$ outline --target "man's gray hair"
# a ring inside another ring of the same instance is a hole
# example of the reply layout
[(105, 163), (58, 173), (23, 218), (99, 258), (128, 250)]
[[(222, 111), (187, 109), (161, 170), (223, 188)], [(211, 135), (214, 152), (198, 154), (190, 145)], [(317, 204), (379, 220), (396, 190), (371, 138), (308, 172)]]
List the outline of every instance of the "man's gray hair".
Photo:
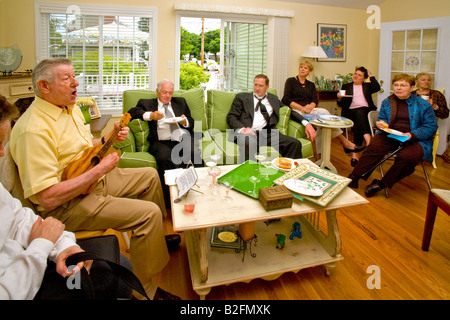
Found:
[(158, 91), (162, 89), (161, 88), (163, 84), (168, 82), (171, 86), (172, 90), (174, 87), (174, 86), (173, 82), (167, 79), (164, 79), (160, 80), (157, 84), (157, 89)]
[(49, 58), (41, 61), (37, 64), (33, 70), (32, 79), (33, 87), (35, 95), (40, 97), (42, 94), (38, 86), (38, 82), (42, 80), (46, 81), (49, 83), (53, 83), (55, 75), (54, 67), (60, 65), (68, 65), (72, 66), (72, 62), (70, 59), (62, 58)]

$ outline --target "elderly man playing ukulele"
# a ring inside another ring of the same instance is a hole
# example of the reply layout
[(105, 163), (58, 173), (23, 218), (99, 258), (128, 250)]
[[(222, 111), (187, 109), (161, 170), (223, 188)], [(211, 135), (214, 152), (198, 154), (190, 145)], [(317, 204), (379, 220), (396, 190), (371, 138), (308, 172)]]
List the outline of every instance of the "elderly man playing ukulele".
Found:
[[(83, 155), (93, 154), (85, 151), (101, 144), (106, 140), (123, 141), (128, 133), (128, 128), (119, 126), (116, 122), (114, 130), (101, 139), (94, 139), (84, 123), (84, 117), (76, 104), (78, 82), (75, 78), (75, 72), (70, 60), (53, 58), (41, 61), (33, 71), (33, 85), (36, 97), (33, 103), (19, 119), (11, 132), (10, 145), (11, 154), (17, 166), (24, 191), (24, 196), (32, 201), (43, 218), (51, 216), (61, 221), (69, 231), (114, 229), (120, 231), (131, 231), (130, 248), (130, 256), (134, 272), (142, 283), (149, 297), (156, 299), (180, 299), (157, 287), (151, 279), (162, 270), (169, 261), (169, 255), (163, 228), (162, 213), (166, 211), (160, 182), (156, 170), (149, 168), (117, 169), (119, 158), (118, 153), (112, 153), (98, 157), (95, 163), (86, 166), (87, 170), (70, 177), (65, 170), (74, 161), (83, 159)], [(84, 160), (91, 163), (91, 155)]]

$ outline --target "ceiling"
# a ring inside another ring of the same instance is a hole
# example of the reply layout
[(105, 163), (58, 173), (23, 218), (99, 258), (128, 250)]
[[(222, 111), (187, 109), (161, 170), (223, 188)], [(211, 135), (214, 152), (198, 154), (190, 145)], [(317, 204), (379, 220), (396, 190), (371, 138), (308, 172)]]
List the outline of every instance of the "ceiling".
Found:
[(310, 4), (327, 6), (342, 7), (346, 8), (363, 9), (367, 9), (371, 5), (380, 5), (387, 0), (271, 0), (274, 1), (288, 2), (297, 3)]

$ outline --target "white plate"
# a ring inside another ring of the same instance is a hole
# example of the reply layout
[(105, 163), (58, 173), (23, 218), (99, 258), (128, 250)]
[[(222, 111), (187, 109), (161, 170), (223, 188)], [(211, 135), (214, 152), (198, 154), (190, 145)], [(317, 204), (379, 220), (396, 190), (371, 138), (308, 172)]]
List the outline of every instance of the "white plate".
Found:
[(324, 192), (319, 188), (308, 183), (304, 181), (296, 179), (288, 179), (283, 182), (283, 184), (290, 190), (300, 194), (311, 196), (321, 196)]
[(277, 169), (283, 171), (287, 172), (290, 171), (295, 168), (295, 161), (293, 159), (289, 158), (283, 157), (283, 159), (291, 160), (291, 167), (290, 169), (286, 169), (278, 167), (277, 162), (277, 160), (280, 158), (276, 158), (272, 160), (272, 166)]
[(404, 133), (393, 129), (387, 128), (383, 128), (382, 130), (388, 133), (389, 133), (400, 136), (404, 136)]
[(332, 121), (337, 121), (341, 120), (341, 117), (334, 115), (319, 115), (319, 117), (321, 120)]
[(173, 118), (166, 118), (162, 120), (166, 123), (177, 123), (182, 121), (185, 119), (182, 117), (175, 117)]

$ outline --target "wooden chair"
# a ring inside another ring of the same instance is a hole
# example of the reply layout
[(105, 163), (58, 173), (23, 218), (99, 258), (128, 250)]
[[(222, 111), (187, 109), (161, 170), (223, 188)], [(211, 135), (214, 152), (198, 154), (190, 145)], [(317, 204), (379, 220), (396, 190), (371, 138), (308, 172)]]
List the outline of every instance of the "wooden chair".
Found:
[[(369, 125), (370, 125), (372, 137), (376, 134), (375, 133), (379, 130), (376, 125), (376, 121), (378, 120), (379, 115), (379, 111), (370, 111), (368, 115)], [(436, 133), (433, 140), (433, 148), (432, 152), (433, 156), (433, 163), (435, 164), (436, 153), (435, 144), (437, 147), (439, 137), (439, 133), (437, 131)], [(427, 184), (430, 191), (432, 188), (431, 183), (426, 169), (424, 161), (421, 161), (422, 166)], [(385, 176), (384, 175), (382, 165), (379, 165), (381, 177)], [(386, 198), (390, 196), (389, 195), (388, 188), (384, 188)], [(434, 164), (433, 166), (435, 168), (436, 168)]]
[(431, 189), (429, 192), (427, 208), (423, 238), (422, 243), (422, 251), (428, 251), (430, 243), (438, 207), (444, 211), (448, 215), (450, 215), (450, 190), (436, 189)]

